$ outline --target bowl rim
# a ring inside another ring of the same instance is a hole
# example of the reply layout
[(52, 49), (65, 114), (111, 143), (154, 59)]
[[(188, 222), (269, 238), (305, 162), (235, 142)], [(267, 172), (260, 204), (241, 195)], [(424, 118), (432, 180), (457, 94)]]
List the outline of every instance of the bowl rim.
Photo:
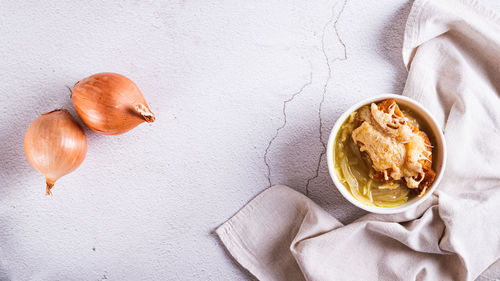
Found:
[[(447, 158), (447, 150), (445, 138), (442, 130), (435, 118), (422, 104), (408, 97), (394, 94), (381, 94), (364, 99), (356, 103), (347, 109), (336, 121), (331, 131), (327, 145), (327, 161), (329, 173), (336, 187), (343, 196), (345, 198), (354, 205), (369, 212), (381, 214), (391, 214), (400, 213), (416, 207), (428, 199), (436, 189), (440, 182), (445, 171)], [(356, 200), (347, 188), (340, 182), (335, 173), (333, 152), (334, 144), (337, 134), (341, 126), (350, 114), (364, 105), (387, 99), (392, 98), (396, 100), (403, 100), (422, 110), (429, 118), (431, 122), (430, 127), (434, 127), (439, 134), (434, 138), (439, 138), (442, 144), (441, 150), (443, 155), (442, 159), (441, 168), (437, 176), (432, 185), (428, 190), (425, 195), (417, 199), (394, 208), (388, 208), (366, 205)]]

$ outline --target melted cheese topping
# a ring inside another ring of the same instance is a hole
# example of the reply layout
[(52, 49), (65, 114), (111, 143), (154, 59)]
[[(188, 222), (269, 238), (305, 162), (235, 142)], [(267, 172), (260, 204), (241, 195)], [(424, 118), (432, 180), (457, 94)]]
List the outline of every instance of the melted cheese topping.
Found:
[(395, 138), (399, 141), (404, 142), (408, 142), (412, 137), (412, 130), (407, 123), (407, 119), (403, 116), (399, 116), (395, 113), (396, 105), (395, 103), (391, 104), (388, 109), (389, 110), (388, 114), (378, 108), (373, 102), (371, 105), (371, 112), (373, 119), (383, 130), (387, 134)]
[(430, 169), (430, 161), (431, 153), (426, 135), (418, 130), (412, 123), (413, 123), (400, 112), (395, 101), (387, 107), (387, 113), (378, 108), (377, 104), (372, 103), (369, 109), (365, 108), (361, 109), (359, 114), (362, 124), (352, 132), (352, 140), (360, 147), (360, 151), (367, 153), (372, 162), (372, 167), (377, 171), (383, 173), (385, 181), (390, 179), (397, 180), (404, 178), (409, 188), (417, 188), (425, 176), (424, 165), (425, 161), (428, 161), (428, 169)]
[(406, 153), (404, 144), (398, 142), (393, 138), (376, 129), (377, 128), (368, 122), (364, 122), (352, 132), (352, 138), (356, 144), (360, 145), (360, 151), (367, 152), (370, 157), (373, 166), (376, 170), (381, 171), (392, 169), (391, 177), (395, 179), (401, 179), (401, 173), (400, 169), (404, 163), (405, 153)]

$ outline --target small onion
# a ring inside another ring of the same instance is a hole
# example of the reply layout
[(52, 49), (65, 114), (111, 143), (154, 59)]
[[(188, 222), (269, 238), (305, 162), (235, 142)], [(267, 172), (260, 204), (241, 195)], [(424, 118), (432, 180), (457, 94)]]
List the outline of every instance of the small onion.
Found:
[(51, 189), (56, 181), (61, 177), (75, 170), (83, 161), (85, 157), (87, 149), (86, 137), (83, 130), (66, 110), (54, 110), (43, 114), (32, 122), (26, 133), (24, 141), (24, 150), (29, 163), (37, 170), (45, 176), (46, 182), (46, 194), (51, 195)]
[(122, 134), (132, 129), (143, 122), (152, 123), (155, 119), (155, 115), (151, 112), (141, 92), (135, 83), (126, 77), (122, 75), (114, 73), (98, 73), (84, 79), (76, 83), (72, 91), (72, 99), (75, 110), (83, 122), (91, 129), (99, 133), (107, 135), (115, 135)]

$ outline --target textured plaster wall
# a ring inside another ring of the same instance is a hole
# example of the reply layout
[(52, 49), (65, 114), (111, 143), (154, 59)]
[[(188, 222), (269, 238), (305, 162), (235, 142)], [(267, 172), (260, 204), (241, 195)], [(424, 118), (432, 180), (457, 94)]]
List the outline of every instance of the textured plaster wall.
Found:
[[(286, 184), (304, 193), (342, 221), (349, 222), (363, 214), (340, 196), (329, 179), (324, 153), (329, 131), (342, 111), (358, 100), (376, 94), (402, 92), (406, 75), (400, 54), (405, 21), (411, 4), (407, 1), (329, 1), (113, 1), (1, 1), (0, 7), (0, 280), (252, 280), (251, 276), (231, 260), (213, 233), (213, 229), (230, 217), (249, 200), (271, 184)], [(44, 178), (30, 167), (23, 153), (23, 139), (30, 122), (42, 113), (64, 107), (74, 115), (68, 90), (77, 80), (101, 71), (113, 71), (127, 75), (139, 85), (157, 118), (156, 123), (141, 126), (122, 136), (103, 136), (86, 129), (89, 153), (80, 168), (57, 181), (51, 197), (44, 196)]]

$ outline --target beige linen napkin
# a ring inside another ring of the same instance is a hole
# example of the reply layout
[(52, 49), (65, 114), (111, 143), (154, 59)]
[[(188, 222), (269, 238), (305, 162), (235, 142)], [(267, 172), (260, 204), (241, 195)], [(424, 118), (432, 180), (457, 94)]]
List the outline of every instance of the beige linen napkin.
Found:
[[(449, 152), (446, 173), (434, 196), (416, 209), (397, 215), (368, 215), (348, 225), (344, 226), (305, 196), (285, 186), (274, 186), (261, 193), (233, 217), (215, 231), (233, 257), (260, 280), (473, 280), (500, 258), (500, 17), (473, 1), (447, 0), (433, 1), (417, 0), (412, 7), (406, 26), (403, 50), (403, 57), (409, 72), (404, 94), (421, 102), (437, 117), (444, 130)], [(484, 280), (500, 279), (498, 267), (480, 278)]]

